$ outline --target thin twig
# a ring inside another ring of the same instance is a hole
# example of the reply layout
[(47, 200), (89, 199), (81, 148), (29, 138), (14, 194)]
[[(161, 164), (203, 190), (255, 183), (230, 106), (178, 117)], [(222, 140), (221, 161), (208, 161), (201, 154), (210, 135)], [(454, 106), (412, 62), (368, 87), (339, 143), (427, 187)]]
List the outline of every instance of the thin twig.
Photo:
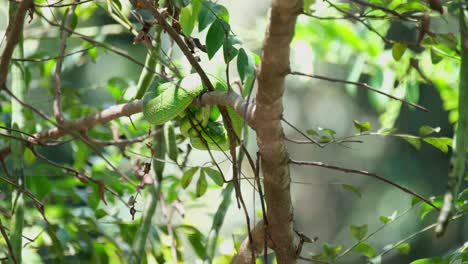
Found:
[(82, 49), (60, 56), (43, 58), (39, 59), (26, 59), (12, 58), (11, 61), (30, 62), (44, 62), (52, 60), (56, 60), (61, 58), (65, 58), (76, 54), (85, 52), (91, 49), (95, 48), (94, 44), (93, 46)]
[(380, 176), (374, 173), (369, 172), (362, 170), (352, 169), (326, 164), (321, 162), (311, 161), (299, 161), (290, 159), (290, 164), (302, 165), (306, 165), (320, 167), (341, 171), (347, 173), (359, 174), (371, 177), (379, 180), (395, 187), (419, 199), (432, 207), (438, 211), (441, 210), (428, 199), (417, 193), (407, 188), (387, 179)]
[[(67, 45), (67, 40), (70, 35), (70, 33), (62, 29), (60, 48), (59, 46), (58, 58), (56, 62), (55, 70), (54, 75), (54, 93), (53, 110), (56, 121), (60, 124), (64, 122), (65, 120), (62, 112), (61, 105), (62, 83), (61, 78), (62, 67), (65, 53)], [(71, 24), (72, 18), (78, 3), (81, 1), (79, 0), (74, 0), (73, 5), (69, 8), (67, 13), (63, 20), (62, 24), (62, 28), (69, 27)]]
[(295, 71), (290, 71), (289, 74), (308, 77), (322, 80), (332, 82), (337, 82), (341, 83), (354, 85), (361, 88), (365, 88), (366, 89), (380, 94), (388, 97), (392, 99), (397, 100), (412, 106), (426, 112), (430, 111), (426, 108), (420, 105), (411, 102), (401, 98), (398, 98), (394, 96), (377, 89), (365, 83), (349, 81), (345, 80), (328, 77), (319, 75), (309, 74), (299, 72)]

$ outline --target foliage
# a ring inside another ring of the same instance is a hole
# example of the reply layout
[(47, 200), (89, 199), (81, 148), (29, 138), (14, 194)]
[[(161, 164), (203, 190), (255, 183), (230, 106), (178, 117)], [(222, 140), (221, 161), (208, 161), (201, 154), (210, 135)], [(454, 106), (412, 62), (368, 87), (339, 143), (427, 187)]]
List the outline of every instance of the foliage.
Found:
[[(67, 127), (73, 132), (35, 144), (33, 134), (75, 120), (118, 104), (128, 103), (154, 91), (165, 82), (173, 86), (194, 70), (179, 54), (167, 31), (161, 30), (139, 0), (119, 1), (69, 1), (63, 5), (36, 0), (31, 22), (24, 27), (24, 54), (15, 51), (10, 72), (12, 90), (16, 95), (15, 80), (26, 83), (25, 108), (5, 93), (0, 94), (0, 151), (6, 151), (11, 144), (11, 155), (0, 153), (2, 163), (0, 193), (0, 225), (14, 243), (21, 239), (12, 227), (16, 217), (24, 210), (23, 247), (23, 263), (134, 263), (136, 240), (141, 239), (143, 247), (142, 263), (191, 262), (198, 261), (228, 263), (237, 249), (230, 245), (231, 237), (220, 233), (233, 200), (234, 184), (228, 181), (229, 170), (220, 160), (230, 161), (226, 152), (192, 150), (190, 136), (183, 134), (181, 116), (192, 114), (179, 112), (162, 126), (153, 126), (140, 114), (113, 119), (110, 123), (84, 128)], [(375, 122), (352, 119), (347, 123), (356, 130), (352, 135), (340, 135), (338, 129), (323, 127), (307, 128), (303, 134), (307, 140), (321, 147), (346, 146), (368, 136), (402, 139), (420, 152), (426, 144), (436, 148), (444, 155), (452, 155), (453, 135), (436, 125), (419, 124), (416, 131), (399, 131), (398, 121), (403, 111), (415, 112), (427, 109), (419, 104), (429, 86), (436, 88), (453, 129), (462, 114), (458, 112), (460, 53), (460, 34), (453, 24), (465, 4), (457, 1), (448, 2), (411, 0), (386, 0), (334, 2), (322, 1), (304, 1), (304, 9), (298, 20), (292, 46), (297, 47), (304, 43), (312, 56), (292, 63), (291, 75), (309, 62), (314, 67), (307, 80), (307, 85), (328, 80), (344, 87), (347, 95), (357, 101), (363, 96), (373, 112), (379, 115), (379, 127)], [(247, 101), (252, 95), (261, 52), (248, 45), (247, 38), (235, 31), (231, 10), (218, 2), (205, 0), (159, 1), (166, 20), (185, 43), (188, 51), (204, 66), (215, 64), (218, 71), (207, 72), (211, 79), (226, 82), (216, 90), (233, 90)], [(381, 263), (384, 255), (393, 250), (412, 257), (412, 264), (433, 263), (449, 263), (468, 260), (467, 245), (460, 245), (440, 256), (415, 260), (410, 239), (436, 226), (430, 225), (381, 249), (371, 239), (406, 213), (395, 212), (389, 216), (377, 215), (370, 222), (350, 225), (346, 237), (354, 243), (347, 248), (338, 241), (325, 241), (319, 247), (320, 253), (310, 253), (310, 259), (334, 263), (354, 252), (368, 262)], [(461, 188), (454, 201), (455, 209), (450, 217), (456, 220), (468, 212), (468, 189)], [(424, 222), (435, 208), (415, 198), (411, 208), (420, 208), (419, 220)], [(346, 182), (339, 185), (350, 194), (365, 201), (367, 190)], [(56, 114), (52, 106), (59, 85), (62, 89), (59, 93), (65, 123), (50, 117)], [(194, 224), (185, 218), (186, 211), (206, 214), (210, 222)], [(216, 124), (220, 124), (222, 108), (213, 105), (205, 116)], [(322, 65), (338, 68), (336, 79), (316, 75)], [(26, 178), (23, 192), (15, 185), (17, 174), (24, 172)], [(0, 257), (9, 256), (7, 238), (0, 241)], [(217, 199), (218, 209), (208, 212), (203, 201)], [(439, 192), (429, 201), (439, 208), (444, 202)], [(186, 109), (198, 95), (190, 95), (181, 108)], [(17, 202), (17, 193), (21, 194), (18, 204), (21, 210), (12, 211), (12, 201)], [(15, 126), (19, 117), (27, 120), (23, 126)], [(242, 120), (239, 116), (235, 130), (240, 131)], [(57, 53), (64, 42), (67, 52)], [(238, 77), (238, 85), (231, 85), (234, 79), (230, 74)], [(427, 20), (437, 25), (428, 28)], [(134, 78), (140, 74), (151, 78)], [(237, 137), (247, 140), (239, 131)], [(377, 19), (385, 15), (393, 19)], [(257, 182), (249, 181), (258, 190)], [(408, 34), (398, 34), (403, 28)]]

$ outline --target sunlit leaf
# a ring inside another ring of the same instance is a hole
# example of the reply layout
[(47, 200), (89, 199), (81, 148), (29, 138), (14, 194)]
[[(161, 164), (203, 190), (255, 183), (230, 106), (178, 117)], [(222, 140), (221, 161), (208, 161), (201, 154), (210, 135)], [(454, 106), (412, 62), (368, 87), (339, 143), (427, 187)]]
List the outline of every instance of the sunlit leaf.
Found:
[(347, 184), (341, 184), (342, 188), (349, 191), (353, 192), (355, 194), (360, 198), (362, 197), (362, 195), (360, 191), (355, 187), (351, 185)]
[(371, 245), (367, 243), (362, 242), (357, 245), (357, 246), (353, 248), (353, 251), (357, 252), (369, 258), (371, 258), (375, 256), (376, 255), (376, 251), (375, 250)]
[(350, 230), (354, 238), (355, 238), (358, 240), (362, 240), (366, 235), (368, 231), (368, 226), (369, 225), (365, 224), (361, 226), (350, 225)]
[(452, 140), (451, 138), (443, 137), (427, 137), (422, 139), (429, 144), (435, 147), (444, 153), (447, 153), (450, 146), (452, 146)]
[(403, 134), (396, 134), (398, 135), (394, 135), (403, 139), (413, 146), (416, 150), (420, 150), (421, 148), (421, 142), (420, 138), (415, 136)]
[(402, 57), (406, 50), (407, 46), (405, 43), (403, 43), (397, 42), (393, 44), (392, 50), (392, 54), (393, 58), (397, 61), (399, 61), (401, 57)]
[(432, 46), (431, 48), (430, 54), (431, 56), (431, 61), (433, 65), (434, 63), (434, 65), (439, 63), (443, 58), (443, 57), (438, 54)]
[(251, 52), (247, 51), (243, 48), (240, 48), (238, 53), (237, 64), (237, 69), (242, 83), (244, 83), (246, 77), (250, 75), (253, 75), (255, 70), (255, 61), (253, 56)]
[(371, 129), (371, 126), (369, 122), (360, 122), (356, 120), (353, 120), (353, 123), (357, 131), (360, 133), (368, 131)]
[(326, 259), (330, 260), (334, 260), (337, 256), (340, 251), (341, 253), (342, 247), (343, 246), (339, 245), (335, 246), (324, 243), (323, 246), (323, 254)]
[(397, 249), (399, 251), (404, 254), (409, 254), (410, 250), (410, 245), (407, 243), (403, 243), (399, 245), (394, 248)]
[(197, 197), (201, 197), (202, 196), (206, 193), (208, 185), (207, 182), (206, 178), (205, 173), (202, 169), (200, 172), (199, 178), (197, 182), (196, 189), (196, 193)]
[(412, 262), (409, 264), (449, 264), (450, 262), (449, 260), (441, 258), (423, 258), (425, 259), (420, 259)]
[(214, 169), (207, 167), (206, 167), (202, 169), (213, 181), (213, 182), (219, 186), (223, 186), (224, 182), (224, 180), (222, 174), (218, 171)]
[(189, 169), (183, 174), (183, 175), (180, 182), (182, 187), (184, 189), (188, 187), (188, 186), (191, 182), (195, 173), (196, 173), (199, 168), (200, 167), (194, 167)]
[(397, 215), (397, 211), (394, 211), (391, 216), (380, 216), (379, 218), (381, 222), (385, 224), (390, 222), (394, 220), (395, 220), (395, 219)]
[(210, 60), (221, 47), (226, 40), (226, 35), (229, 31), (230, 28), (228, 23), (218, 19), (211, 25), (206, 37), (206, 45), (207, 53)]
[(434, 133), (439, 133), (440, 131), (440, 127), (437, 127), (433, 128), (429, 126), (424, 126), (426, 125), (419, 127), (419, 135), (423, 137), (430, 135)]

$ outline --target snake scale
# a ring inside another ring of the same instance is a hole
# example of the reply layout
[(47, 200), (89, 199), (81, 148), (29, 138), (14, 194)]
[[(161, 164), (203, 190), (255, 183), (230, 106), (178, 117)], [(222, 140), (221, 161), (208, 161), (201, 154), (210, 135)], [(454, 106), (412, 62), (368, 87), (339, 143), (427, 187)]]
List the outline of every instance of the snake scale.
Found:
[[(226, 129), (222, 121), (220, 121), (220, 114), (217, 107), (207, 106), (201, 107), (191, 106), (193, 100), (197, 100), (198, 96), (206, 90), (200, 78), (197, 74), (190, 74), (176, 83), (172, 82), (167, 82), (158, 84), (155, 89), (148, 89), (143, 98), (143, 116), (149, 122), (156, 125), (161, 125), (172, 120), (178, 120), (181, 134), (191, 140), (192, 147), (203, 150), (229, 150), (229, 142)], [(239, 136), (241, 132), (242, 124), (242, 117), (231, 107), (227, 107), (227, 112), (231, 119), (235, 133)], [(217, 90), (227, 91), (226, 84), (213, 78), (209, 78)]]

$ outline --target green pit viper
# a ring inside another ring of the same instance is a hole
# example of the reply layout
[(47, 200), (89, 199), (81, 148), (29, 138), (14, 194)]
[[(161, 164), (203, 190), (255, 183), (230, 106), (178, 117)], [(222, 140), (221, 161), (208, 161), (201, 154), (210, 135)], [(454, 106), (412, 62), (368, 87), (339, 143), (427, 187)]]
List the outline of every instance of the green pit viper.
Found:
[[(219, 110), (215, 107), (210, 106), (200, 107), (191, 106), (193, 100), (197, 100), (198, 96), (206, 90), (200, 78), (197, 74), (190, 74), (176, 83), (171, 82), (161, 83), (157, 85), (155, 89), (148, 89), (143, 98), (143, 116), (149, 122), (156, 125), (161, 125), (172, 120), (178, 119), (181, 134), (190, 139), (192, 146), (197, 149), (206, 150), (228, 150), (230, 146), (226, 129), (223, 123), (218, 121), (220, 115)], [(237, 136), (241, 136), (242, 118), (232, 107), (227, 107), (227, 112), (231, 119), (233, 128)], [(213, 78), (209, 78), (213, 85), (218, 90), (227, 91), (226, 84)]]

